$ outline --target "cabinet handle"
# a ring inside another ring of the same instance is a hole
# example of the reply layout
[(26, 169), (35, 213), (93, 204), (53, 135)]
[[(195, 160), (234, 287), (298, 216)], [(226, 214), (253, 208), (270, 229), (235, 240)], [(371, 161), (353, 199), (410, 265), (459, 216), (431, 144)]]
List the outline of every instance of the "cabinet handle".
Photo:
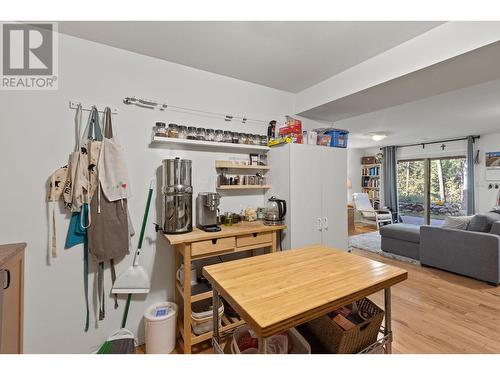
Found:
[(327, 217), (323, 217), (323, 229), (328, 230), (328, 219)]
[(217, 239), (212, 239), (211, 241), (214, 246), (217, 242)]
[(5, 271), (7, 275), (7, 285), (4, 287), (2, 288), (5, 290), (9, 288), (10, 287), (10, 283), (11, 279), (10, 270), (6, 269), (1, 271)]
[(317, 218), (317, 230), (322, 231), (322, 220), (321, 218)]
[(258, 233), (253, 233), (253, 236), (254, 238), (257, 237)]

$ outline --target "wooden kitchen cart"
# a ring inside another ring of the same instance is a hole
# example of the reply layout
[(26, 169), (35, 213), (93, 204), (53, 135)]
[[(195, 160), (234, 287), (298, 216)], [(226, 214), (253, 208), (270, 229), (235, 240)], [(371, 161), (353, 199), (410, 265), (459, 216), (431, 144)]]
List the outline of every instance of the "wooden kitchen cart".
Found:
[[(383, 289), (385, 293), (385, 325), (381, 341), (386, 353), (391, 353), (392, 332), (391, 327), (391, 286), (407, 279), (407, 271), (356, 255), (319, 245), (265, 255), (203, 267), (203, 274), (213, 286), (213, 305), (216, 312), (221, 295), (259, 337), (259, 353), (265, 353), (267, 338), (314, 319), (343, 306), (352, 303)], [(219, 340), (224, 332), (219, 329), (217, 314), (214, 314), (214, 326), (213, 344), (215, 353), (223, 353)]]
[[(191, 261), (207, 258), (264, 248), (269, 248), (271, 253), (276, 252), (278, 243), (277, 238), (278, 231), (285, 229), (285, 226), (268, 226), (259, 221), (257, 222), (244, 222), (227, 226), (221, 226), (221, 232), (206, 232), (194, 227), (193, 232), (172, 235), (165, 234), (166, 238), (175, 249), (175, 271), (182, 263), (183, 269), (183, 281), (182, 286), (174, 275), (175, 291), (175, 301), (179, 307), (183, 305), (182, 312), (179, 316), (178, 326), (184, 349), (184, 353), (191, 353), (191, 346), (212, 338), (212, 331), (196, 336), (191, 330), (191, 303), (212, 298), (212, 290), (192, 295), (191, 281)], [(222, 315), (220, 332), (230, 331), (244, 323), (242, 320)]]

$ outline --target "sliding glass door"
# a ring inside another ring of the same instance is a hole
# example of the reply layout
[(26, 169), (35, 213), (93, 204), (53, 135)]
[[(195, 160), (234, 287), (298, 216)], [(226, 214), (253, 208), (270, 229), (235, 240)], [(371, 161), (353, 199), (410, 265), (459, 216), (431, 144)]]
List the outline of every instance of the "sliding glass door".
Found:
[(398, 160), (398, 202), (400, 214), (403, 222), (417, 225), (430, 224), (436, 226), (442, 225), (446, 216), (456, 216), (465, 215), (467, 211), (466, 202), (467, 171), (466, 158), (462, 156), (457, 157), (435, 158), (412, 160)]

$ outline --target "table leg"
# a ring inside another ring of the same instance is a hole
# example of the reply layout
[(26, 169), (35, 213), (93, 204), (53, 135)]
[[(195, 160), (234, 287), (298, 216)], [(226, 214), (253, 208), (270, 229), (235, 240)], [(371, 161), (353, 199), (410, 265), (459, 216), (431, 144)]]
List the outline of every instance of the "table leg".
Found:
[(191, 289), (191, 245), (184, 245), (183, 264), (183, 268), (184, 278), (183, 283), (184, 305), (184, 320), (183, 324), (184, 336), (184, 354), (190, 354), (191, 352)]
[(259, 336), (258, 339), (258, 353), (261, 354), (267, 354), (267, 339)]
[(273, 232), (272, 241), (272, 245), (270, 251), (273, 253), (277, 251), (277, 240), (278, 232), (276, 231)]
[(218, 311), (219, 309), (219, 295), (218, 291), (214, 288), (213, 289), (212, 301), (213, 311), (213, 336), (212, 340), (213, 340), (214, 353), (217, 354), (217, 351), (220, 346), (219, 322), (219, 320), (220, 320)]
[(386, 344), (386, 353), (391, 355), (392, 351), (392, 336), (391, 313), (391, 291), (390, 287), (384, 289), (384, 293), (385, 315), (385, 330), (384, 334), (389, 336), (388, 337)]

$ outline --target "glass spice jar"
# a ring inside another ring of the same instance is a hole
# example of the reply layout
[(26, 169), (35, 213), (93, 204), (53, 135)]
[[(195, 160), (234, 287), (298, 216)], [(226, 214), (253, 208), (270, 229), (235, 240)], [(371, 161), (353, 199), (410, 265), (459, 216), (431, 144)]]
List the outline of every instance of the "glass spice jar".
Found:
[(266, 135), (261, 135), (260, 138), (260, 145), (263, 146), (267, 146), (268, 144), (268, 140)]
[(224, 137), (223, 138), (223, 142), (228, 143), (232, 143), (232, 136), (231, 131), (224, 131), (223, 133)]
[(215, 133), (214, 129), (206, 129), (206, 140), (209, 141), (215, 141)]
[(235, 144), (239, 143), (239, 134), (236, 132), (232, 132), (232, 143), (237, 143)]
[(205, 141), (206, 139), (206, 132), (205, 128), (200, 127), (196, 129), (196, 140)]
[(173, 138), (179, 138), (179, 128), (177, 124), (172, 123), (168, 125), (168, 137)]
[(222, 142), (224, 139), (224, 135), (222, 130), (218, 129), (216, 130), (215, 131), (215, 141), (218, 142)]
[(187, 129), (187, 139), (191, 140), (195, 140), (196, 138), (197, 133), (196, 131), (196, 127), (190, 126)]
[(187, 127), (182, 125), (179, 125), (178, 128), (179, 131), (178, 138), (182, 139), (186, 139), (187, 137)]
[(239, 142), (237, 143), (244, 144), (245, 144), (247, 139), (246, 134), (242, 133), (239, 133), (239, 137), (238, 135)]
[(154, 130), (155, 136), (158, 136), (167, 137), (167, 131), (165, 123), (161, 122), (156, 122), (155, 125)]

